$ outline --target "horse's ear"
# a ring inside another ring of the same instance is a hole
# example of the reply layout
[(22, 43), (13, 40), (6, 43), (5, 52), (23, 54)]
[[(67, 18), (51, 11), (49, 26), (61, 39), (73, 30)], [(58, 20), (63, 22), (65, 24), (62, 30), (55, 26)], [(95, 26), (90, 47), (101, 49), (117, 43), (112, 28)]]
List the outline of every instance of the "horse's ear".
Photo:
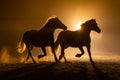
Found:
[(60, 19), (56, 16), (55, 17), (56, 19)]
[(53, 18), (59, 18), (55, 15), (50, 16)]
[(96, 20), (93, 18), (91, 18), (91, 20)]
[(91, 20), (95, 21), (97, 20), (93, 18)]

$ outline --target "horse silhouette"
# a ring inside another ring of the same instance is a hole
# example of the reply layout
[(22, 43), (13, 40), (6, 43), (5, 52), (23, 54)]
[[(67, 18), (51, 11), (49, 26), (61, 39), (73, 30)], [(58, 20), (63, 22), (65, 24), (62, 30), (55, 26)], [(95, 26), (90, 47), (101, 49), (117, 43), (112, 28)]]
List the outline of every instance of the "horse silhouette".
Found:
[(23, 53), (26, 48), (28, 49), (28, 55), (26, 59), (26, 62), (29, 58), (30, 57), (31, 57), (33, 62), (36, 63), (36, 62), (32, 56), (31, 51), (33, 48), (33, 46), (40, 47), (41, 47), (41, 48), (44, 53), (44, 55), (39, 55), (38, 58), (39, 58), (43, 57), (47, 55), (45, 48), (45, 47), (50, 46), (52, 49), (52, 53), (53, 51), (55, 61), (58, 62), (58, 60), (55, 53), (54, 48), (54, 33), (55, 29), (59, 28), (62, 29), (66, 30), (67, 28), (59, 19), (57, 16), (53, 16), (55, 17), (51, 17), (47, 19), (46, 23), (42, 29), (38, 30), (34, 30), (26, 31), (23, 35), (23, 37), (19, 45), (18, 46), (17, 51), (21, 53)]
[(67, 60), (64, 54), (65, 54), (64, 51), (64, 50), (70, 46), (71, 47), (78, 47), (82, 53), (80, 54), (76, 54), (76, 57), (81, 57), (84, 53), (83, 46), (86, 46), (87, 47), (88, 55), (89, 53), (89, 58), (92, 64), (93, 62), (91, 55), (91, 50), (90, 52), (91, 48), (90, 50), (91, 46), (90, 44), (91, 42), (90, 34), (91, 30), (98, 32), (99, 34), (101, 31), (98, 26), (95, 19), (92, 19), (87, 21), (81, 25), (81, 29), (74, 31), (67, 30), (65, 31), (60, 32), (60, 34), (59, 34), (57, 39), (55, 43), (55, 48), (54, 46), (55, 50), (57, 50), (60, 43), (61, 48), (61, 53), (59, 57), (59, 61), (60, 60), (64, 57), (64, 59), (67, 63)]

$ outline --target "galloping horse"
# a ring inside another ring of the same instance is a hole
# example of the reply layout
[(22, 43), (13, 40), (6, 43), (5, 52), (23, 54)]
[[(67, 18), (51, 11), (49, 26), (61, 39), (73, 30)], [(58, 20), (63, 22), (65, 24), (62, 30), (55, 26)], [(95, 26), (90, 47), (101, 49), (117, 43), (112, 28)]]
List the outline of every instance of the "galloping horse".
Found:
[(83, 46), (86, 46), (87, 48), (87, 50), (89, 54), (90, 61), (93, 62), (91, 55), (91, 50), (90, 52), (91, 44), (90, 46), (91, 41), (90, 34), (91, 30), (95, 31), (99, 33), (101, 32), (101, 31), (98, 26), (95, 19), (92, 19), (87, 21), (81, 25), (81, 29), (79, 30), (73, 31), (65, 30), (67, 31), (62, 31), (59, 35), (55, 43), (55, 47), (54, 47), (56, 51), (60, 43), (61, 49), (61, 54), (59, 58), (60, 61), (64, 56), (64, 60), (67, 61), (64, 55), (65, 53), (64, 54), (64, 49), (68, 48), (69, 46), (74, 47), (78, 47), (82, 53), (80, 54), (76, 54), (76, 57), (81, 57), (84, 53)]
[(31, 57), (33, 62), (36, 63), (36, 62), (32, 56), (31, 51), (33, 48), (33, 46), (40, 47), (41, 47), (41, 48), (44, 53), (44, 55), (39, 55), (38, 58), (39, 58), (43, 57), (47, 55), (45, 48), (45, 47), (50, 46), (52, 49), (54, 56), (54, 57), (57, 63), (58, 61), (58, 60), (55, 53), (54, 48), (54, 32), (56, 28), (58, 28), (66, 30), (68, 28), (58, 19), (59, 18), (55, 16), (55, 17), (48, 18), (48, 21), (47, 19), (46, 23), (43, 28), (39, 30), (40, 31), (34, 30), (26, 31), (23, 36), (22, 40), (19, 45), (18, 48), (18, 52), (23, 53), (23, 52), (27, 46), (28, 51), (28, 55), (26, 59), (26, 62), (29, 58), (30, 57)]

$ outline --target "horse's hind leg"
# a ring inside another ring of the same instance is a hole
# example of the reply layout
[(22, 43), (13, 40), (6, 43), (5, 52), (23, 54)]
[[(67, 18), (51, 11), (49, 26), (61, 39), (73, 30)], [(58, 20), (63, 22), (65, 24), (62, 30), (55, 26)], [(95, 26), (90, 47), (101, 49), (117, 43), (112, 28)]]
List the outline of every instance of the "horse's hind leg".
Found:
[[(26, 58), (26, 61), (28, 61), (29, 57), (29, 50)], [(28, 50), (28, 47), (27, 48)]]
[(44, 55), (38, 55), (38, 58), (41, 58), (47, 55), (45, 48), (46, 47), (41, 47), (41, 48), (44, 53)]
[(29, 54), (28, 53), (26, 60), (27, 62), (29, 58)]
[(65, 56), (66, 55), (63, 55), (65, 62), (68, 62)]
[(32, 56), (31, 51), (30, 53), (30, 48), (28, 46), (28, 56), (30, 56), (34, 64), (36, 64), (36, 62)]
[(83, 47), (79, 47), (79, 48), (82, 53), (81, 54), (77, 54), (74, 56), (78, 57), (81, 57), (84, 53)]

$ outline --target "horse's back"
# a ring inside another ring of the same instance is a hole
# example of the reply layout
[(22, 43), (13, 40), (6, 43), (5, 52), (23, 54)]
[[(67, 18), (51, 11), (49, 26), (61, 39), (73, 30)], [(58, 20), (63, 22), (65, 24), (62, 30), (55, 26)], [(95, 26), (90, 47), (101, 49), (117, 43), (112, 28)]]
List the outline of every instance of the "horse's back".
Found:
[(75, 39), (78, 38), (76, 39), (84, 37), (82, 34), (82, 33), (76, 31), (72, 31), (68, 30), (67, 31), (63, 31), (60, 33), (61, 39), (63, 37), (70, 40), (73, 39)]
[(39, 32), (36, 30), (28, 30), (30, 31), (26, 31), (23, 35), (23, 40), (25, 43), (32, 42), (30, 41), (34, 38), (34, 34), (35, 35)]
[(59, 36), (58, 38), (60, 39), (60, 43), (63, 44), (68, 45), (72, 47), (84, 46), (90, 43), (90, 37), (85, 35), (81, 32), (76, 31), (72, 31), (66, 30), (68, 31), (62, 31)]
[(32, 37), (36, 35), (38, 35), (38, 31), (36, 30), (28, 30), (30, 31), (26, 31), (23, 36), (23, 38), (30, 38), (32, 35)]
[(26, 31), (23, 36), (23, 40), (26, 44), (30, 44), (38, 47), (42, 46), (46, 46), (52, 44), (54, 40), (51, 35), (51, 38), (50, 35), (44, 32), (45, 33), (35, 30), (29, 30), (31, 31)]

